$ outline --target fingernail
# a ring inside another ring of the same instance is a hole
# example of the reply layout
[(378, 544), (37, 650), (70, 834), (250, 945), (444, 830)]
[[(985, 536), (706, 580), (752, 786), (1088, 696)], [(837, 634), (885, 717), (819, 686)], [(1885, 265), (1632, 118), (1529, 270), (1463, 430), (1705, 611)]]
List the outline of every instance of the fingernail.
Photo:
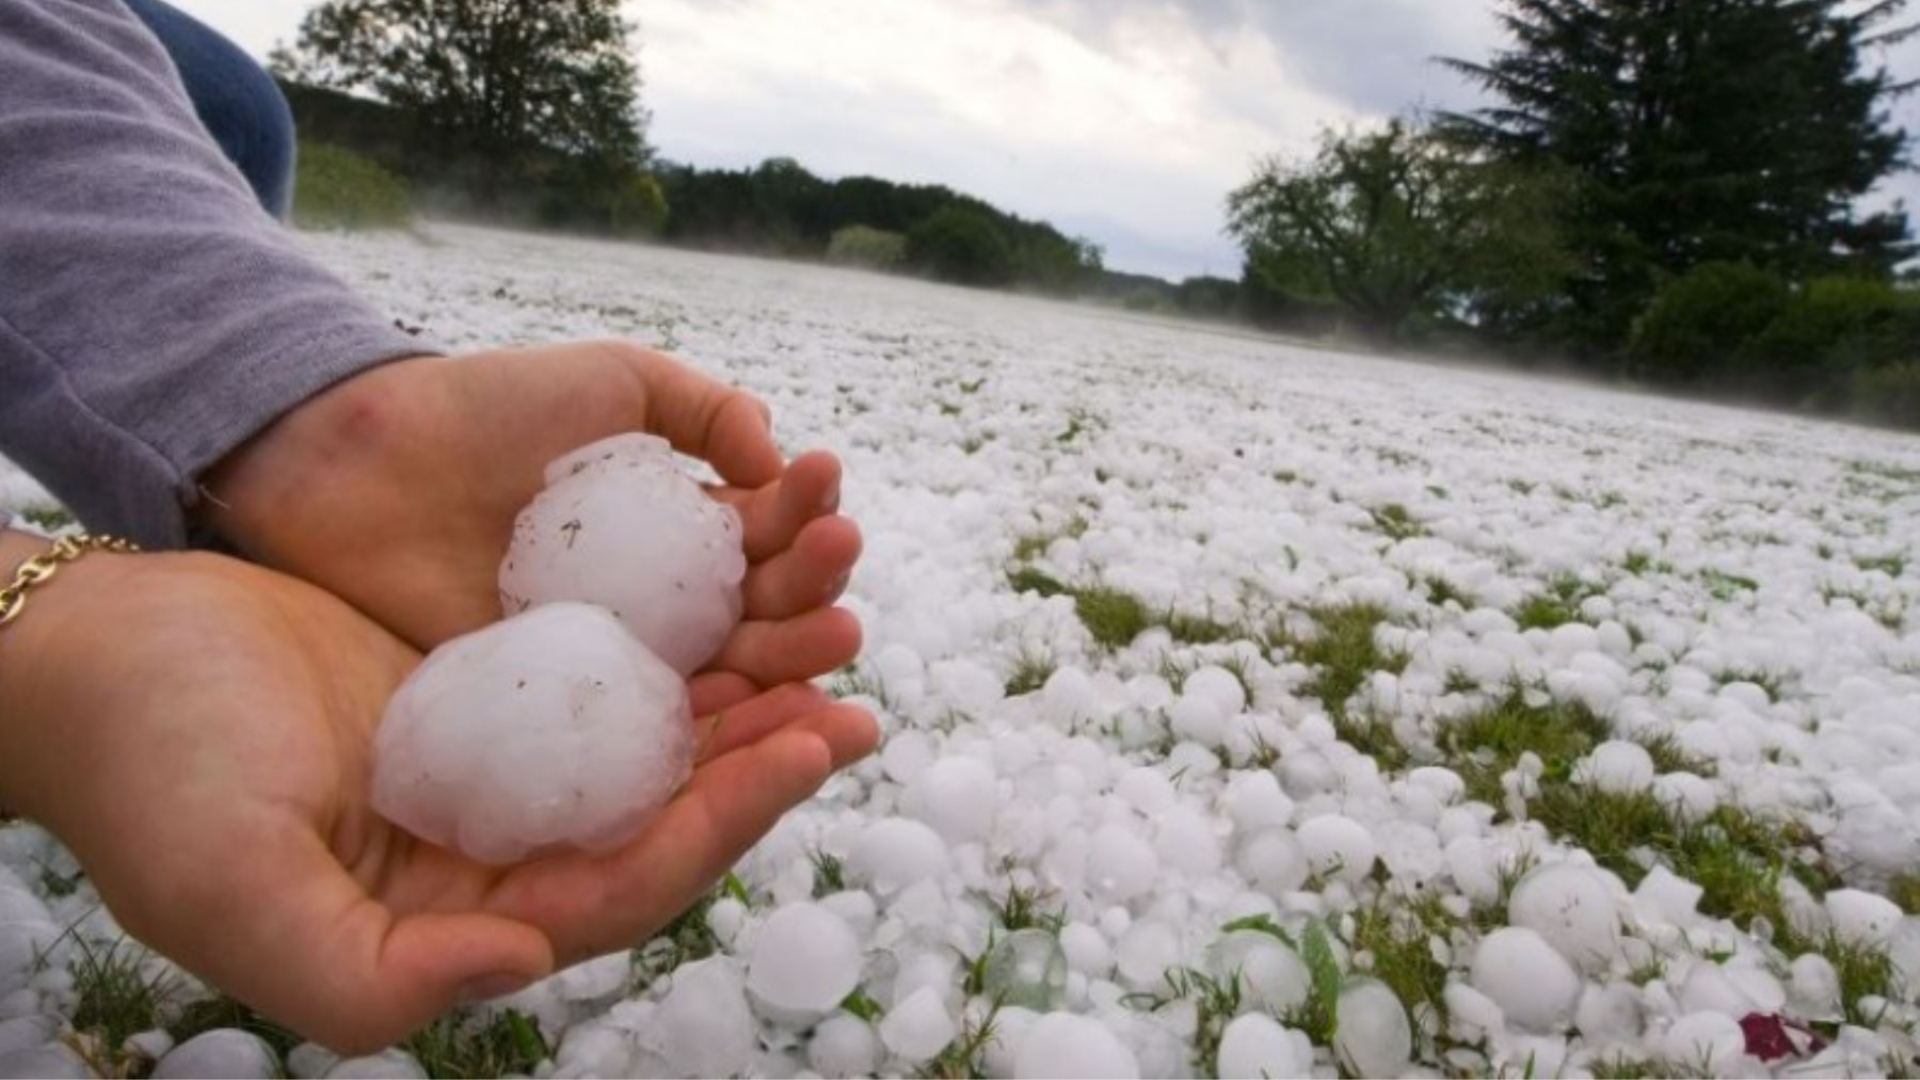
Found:
[(824, 492), (819, 502), (818, 513), (823, 515), (835, 512), (838, 507), (841, 493), (840, 482), (836, 479)]
[(463, 985), (457, 995), (459, 1003), (464, 1005), (481, 1003), (510, 995), (530, 985), (531, 980), (523, 975), (508, 973), (497, 973), (474, 979)]

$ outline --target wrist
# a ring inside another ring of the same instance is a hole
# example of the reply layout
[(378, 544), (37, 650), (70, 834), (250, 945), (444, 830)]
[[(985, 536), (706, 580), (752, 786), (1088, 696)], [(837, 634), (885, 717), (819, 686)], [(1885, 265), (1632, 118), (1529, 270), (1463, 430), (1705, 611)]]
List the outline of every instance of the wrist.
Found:
[[(76, 560), (61, 564), (54, 576), (27, 590), (17, 618), (0, 628), (0, 796), (0, 807), (42, 820), (48, 807), (47, 793), (60, 788), (61, 732), (71, 732), (86, 718), (67, 704), (74, 681), (92, 678), (81, 658), (93, 653), (102, 631), (99, 603), (142, 556), (92, 550)], [(10, 583), (24, 563), (48, 553), (52, 545), (47, 540), (11, 530), (0, 530), (0, 587)]]
[(418, 401), (410, 386), (422, 372), (448, 362), (440, 356), (423, 356), (392, 361), (358, 373), (300, 403), (225, 456), (199, 478), (203, 497), (197, 520), (243, 553), (269, 565), (281, 565), (286, 557), (273, 525), (288, 518), (293, 506), (376, 485), (381, 460), (407, 439), (416, 422)]

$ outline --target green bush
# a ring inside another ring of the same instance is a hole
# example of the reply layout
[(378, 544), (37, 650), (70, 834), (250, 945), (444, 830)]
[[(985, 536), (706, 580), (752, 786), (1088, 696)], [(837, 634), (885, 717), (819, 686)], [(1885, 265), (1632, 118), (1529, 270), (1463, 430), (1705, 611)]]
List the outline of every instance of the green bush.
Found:
[(1755, 351), (1773, 374), (1783, 397), (1802, 398), (1813, 395), (1831, 400), (1856, 373), (1920, 356), (1920, 299), (1884, 281), (1853, 277), (1827, 277), (1813, 280), (1797, 292), (1779, 317), (1755, 343)]
[(1906, 360), (1854, 371), (1847, 384), (1850, 412), (1855, 418), (1870, 422), (1920, 431), (1920, 360)]
[(906, 260), (907, 238), (901, 234), (861, 225), (850, 225), (837, 230), (832, 234), (825, 256), (832, 263), (878, 270), (891, 270), (901, 265)]
[(351, 151), (324, 143), (303, 142), (298, 148), (293, 219), (299, 227), (311, 229), (390, 229), (407, 227), (412, 221), (411, 197), (405, 181), (375, 163)]
[(1160, 291), (1144, 286), (1131, 289), (1121, 297), (1121, 305), (1126, 311), (1157, 314), (1171, 314), (1176, 310), (1172, 301)]
[(1791, 298), (1787, 285), (1777, 277), (1748, 263), (1709, 262), (1699, 266), (1665, 286), (1635, 324), (1628, 348), (1629, 368), (1634, 374), (1660, 382), (1686, 384), (1741, 371), (1752, 358), (1754, 344), (1785, 311)]
[(664, 226), (669, 210), (663, 188), (655, 177), (649, 174), (636, 172), (627, 175), (608, 196), (608, 215), (611, 232), (620, 236), (657, 236)]
[(908, 264), (941, 280), (962, 284), (982, 286), (1005, 285), (1013, 279), (1015, 266), (1013, 247), (998, 227), (982, 213), (957, 205), (949, 205), (926, 218), (908, 232), (906, 249)]

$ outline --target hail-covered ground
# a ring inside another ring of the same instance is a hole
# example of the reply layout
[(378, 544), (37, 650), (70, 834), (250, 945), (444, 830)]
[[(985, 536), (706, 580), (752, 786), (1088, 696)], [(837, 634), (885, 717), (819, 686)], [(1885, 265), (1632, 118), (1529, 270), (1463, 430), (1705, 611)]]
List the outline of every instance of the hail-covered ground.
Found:
[[(1877, 1076), (1920, 1070), (1920, 439), (1497, 374), (1333, 353), (1100, 311), (821, 269), (437, 226), (421, 237), (313, 239), (315, 251), (400, 317), (456, 349), (616, 334), (662, 347), (767, 399), (786, 447), (835, 449), (848, 466), (844, 504), (868, 538), (848, 599), (868, 629), (864, 655), (832, 684), (873, 704), (886, 732), (882, 750), (784, 820), (707, 900), (655, 940), (438, 1025), (394, 1055), (347, 1064), (251, 1020), (120, 941), (68, 857), (28, 825), (0, 831), (0, 1072), (78, 1066), (189, 1075), (236, 1052), (302, 1076), (400, 1070), (588, 1075), (1722, 1075)], [(0, 487), (16, 508), (41, 497), (17, 476)]]

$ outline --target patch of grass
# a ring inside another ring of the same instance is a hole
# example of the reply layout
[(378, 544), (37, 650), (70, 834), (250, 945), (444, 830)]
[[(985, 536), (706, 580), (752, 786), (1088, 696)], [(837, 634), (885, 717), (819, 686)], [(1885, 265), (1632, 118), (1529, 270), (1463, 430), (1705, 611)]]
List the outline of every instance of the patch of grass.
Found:
[(916, 1075), (924, 1080), (967, 1080), (986, 1076), (985, 1055), (987, 1048), (997, 1041), (996, 1025), (1000, 1007), (995, 1003), (984, 1018), (977, 1023), (970, 1021), (964, 1025), (959, 1035), (939, 1054), (922, 1066)]
[(1908, 608), (1903, 600), (1896, 599), (1880, 601), (1863, 592), (1837, 589), (1829, 585), (1823, 585), (1820, 590), (1823, 601), (1831, 606), (1837, 600), (1844, 599), (1852, 602), (1857, 609), (1868, 615), (1892, 632), (1900, 633), (1904, 628)]
[(342, 147), (303, 140), (298, 148), (293, 219), (300, 228), (357, 230), (406, 228), (412, 222), (411, 198), (406, 181), (373, 161)]
[(1024, 533), (1016, 537), (1012, 555), (1013, 559), (1022, 563), (1029, 562), (1043, 555), (1054, 538), (1054, 534), (1045, 532)]
[(708, 916), (715, 901), (730, 892), (725, 882), (685, 910), (651, 939), (631, 951), (640, 990), (685, 964), (708, 958), (723, 950), (709, 923)]
[(1061, 433), (1056, 436), (1055, 441), (1062, 445), (1068, 445), (1077, 440), (1079, 436), (1092, 429), (1093, 425), (1093, 418), (1083, 410), (1075, 409), (1070, 412), (1068, 425)]
[(1299, 479), (1299, 474), (1293, 470), (1282, 469), (1274, 471), (1270, 475), (1276, 482), (1284, 485), (1296, 483)]
[(1319, 669), (1302, 691), (1321, 701), (1341, 738), (1357, 749), (1374, 757), (1386, 771), (1403, 767), (1408, 757), (1405, 749), (1393, 735), (1389, 724), (1380, 718), (1350, 715), (1346, 704), (1374, 671), (1404, 672), (1408, 657), (1382, 649), (1376, 644), (1375, 629), (1387, 620), (1386, 610), (1369, 603), (1314, 608), (1309, 611), (1319, 630), (1311, 639), (1297, 639), (1278, 631), (1270, 637), (1274, 645), (1287, 647), (1297, 661)]
[(1646, 1062), (1632, 1059), (1622, 1054), (1596, 1060), (1591, 1068), (1595, 1080), (1648, 1080), (1653, 1077), (1667, 1074), (1663, 1071), (1657, 1071)]
[(1390, 539), (1396, 542), (1427, 536), (1427, 531), (1401, 504), (1389, 504), (1370, 511), (1375, 528)]
[(1374, 760), (1383, 772), (1391, 773), (1403, 770), (1411, 763), (1411, 755), (1395, 734), (1390, 720), (1376, 716), (1359, 716), (1343, 711), (1334, 721), (1336, 732), (1341, 740)]
[(1057, 935), (1066, 922), (1065, 909), (1051, 903), (1055, 898), (1054, 894), (1038, 887), (1026, 888), (1010, 884), (1005, 894), (993, 902), (995, 917), (1000, 926), (1011, 932), (1029, 929), (1039, 929)]
[(1183, 693), (1186, 682), (1194, 672), (1204, 665), (1197, 659), (1178, 660), (1170, 654), (1163, 654), (1160, 659), (1158, 673), (1169, 685), (1175, 694)]
[(1443, 1021), (1447, 1015), (1444, 995), (1448, 980), (1448, 967), (1434, 958), (1430, 940), (1436, 936), (1446, 939), (1456, 924), (1437, 896), (1428, 895), (1409, 902), (1382, 901), (1356, 912), (1353, 946), (1372, 955), (1371, 973), (1391, 988), (1413, 1016), (1421, 1006), (1429, 1007)]
[(1717, 766), (1713, 761), (1691, 754), (1681, 747), (1676, 736), (1663, 733), (1638, 739), (1639, 744), (1648, 751), (1657, 772), (1661, 774), (1683, 772), (1709, 778), (1717, 775)]
[[(1656, 860), (1704, 888), (1701, 911), (1746, 926), (1763, 916), (1777, 929), (1788, 925), (1778, 887), (1782, 874), (1794, 874), (1817, 893), (1837, 884), (1831, 874), (1796, 857), (1798, 851), (1817, 850), (1814, 836), (1798, 824), (1770, 822), (1730, 806), (1719, 807), (1705, 822), (1680, 823), (1651, 792), (1611, 793), (1572, 781), (1572, 764), (1611, 734), (1603, 721), (1579, 705), (1530, 706), (1517, 694), (1489, 709), (1448, 726), (1441, 740), (1455, 758), (1472, 797), (1500, 808), (1504, 800), (1499, 778), (1530, 751), (1545, 764), (1538, 797), (1529, 804), (1529, 814), (1557, 837), (1583, 848), (1634, 888)], [(1654, 740), (1645, 743), (1661, 771), (1690, 771), (1710, 776), (1709, 766), (1684, 754), (1672, 741)]]
[(1299, 662), (1320, 669), (1304, 689), (1307, 695), (1319, 698), (1332, 716), (1344, 716), (1346, 702), (1375, 670), (1404, 671), (1407, 657), (1381, 650), (1375, 642), (1375, 629), (1387, 620), (1386, 610), (1374, 604), (1350, 604), (1310, 609), (1309, 613), (1318, 627), (1318, 634), (1309, 639), (1278, 638)]
[(1604, 591), (1583, 581), (1575, 575), (1558, 575), (1549, 582), (1547, 592), (1531, 597), (1512, 613), (1521, 630), (1534, 629), (1550, 630), (1580, 620), (1580, 608), (1585, 600)]
[[(1235, 678), (1239, 684), (1248, 703), (1255, 703), (1258, 697), (1251, 674), (1249, 658), (1241, 654), (1233, 654), (1216, 660), (1216, 664)], [(1252, 633), (1244, 632), (1235, 636), (1252, 638)]]
[(402, 1046), (415, 1057), (431, 1078), (494, 1078), (510, 1075), (532, 1075), (536, 1067), (552, 1055), (536, 1022), (515, 1010), (508, 1010), (488, 1018), (460, 1010), (442, 1017), (408, 1039)]
[(1548, 767), (1549, 779), (1570, 777), (1573, 762), (1611, 734), (1606, 722), (1582, 706), (1552, 703), (1542, 706), (1531, 706), (1517, 690), (1494, 705), (1444, 726), (1440, 743), (1467, 784), (1469, 797), (1496, 807), (1504, 804), (1500, 776), (1514, 767), (1526, 752), (1535, 753)]
[(1513, 614), (1522, 629), (1537, 629), (1550, 630), (1577, 620), (1577, 613), (1555, 598), (1548, 596), (1535, 596), (1524, 602)]
[(283, 1062), (288, 1054), (305, 1040), (298, 1034), (263, 1017), (238, 1001), (223, 996), (194, 1002), (184, 1007), (179, 1016), (166, 1030), (179, 1044), (211, 1030), (238, 1029), (254, 1034), (270, 1045)]
[(1145, 604), (1133, 594), (1106, 585), (1093, 585), (1076, 590), (1074, 595), (1077, 614), (1094, 640), (1105, 648), (1118, 649), (1127, 645), (1154, 623)]
[(35, 526), (50, 533), (55, 532), (77, 524), (77, 519), (65, 507), (54, 504), (38, 504), (23, 508), (19, 511), (20, 517)]
[(1240, 628), (1203, 616), (1193, 616), (1169, 610), (1154, 620), (1166, 629), (1176, 642), (1197, 645), (1212, 644), (1233, 639), (1242, 635)]
[(1225, 1028), (1240, 1013), (1243, 994), (1243, 983), (1237, 976), (1220, 980), (1191, 967), (1178, 967), (1165, 972), (1165, 990), (1130, 994), (1122, 999), (1123, 1003), (1144, 1011), (1158, 1011), (1177, 1001), (1191, 1001), (1195, 1007), (1196, 1023), (1193, 1038), (1192, 1063), (1198, 1076), (1218, 1076), (1218, 1051)]
[(1749, 578), (1709, 568), (1701, 574), (1701, 580), (1711, 596), (1717, 601), (1726, 602), (1734, 600), (1743, 592), (1757, 592), (1759, 588), (1758, 582)]
[(1436, 575), (1427, 577), (1424, 582), (1428, 601), (1436, 606), (1444, 606), (1450, 602), (1458, 603), (1463, 609), (1470, 609), (1478, 604), (1476, 599), (1445, 578)]
[(841, 1004), (840, 1008), (870, 1023), (877, 1023), (884, 1015), (884, 1009), (860, 988), (856, 988)]
[(1858, 474), (1896, 482), (1920, 484), (1920, 469), (1914, 469), (1889, 463), (1860, 460), (1847, 463), (1849, 471)]
[(839, 859), (819, 849), (814, 849), (808, 855), (813, 867), (813, 883), (812, 894), (814, 898), (818, 899), (844, 891), (846, 887), (843, 865)]
[(1043, 598), (1066, 596), (1074, 598), (1076, 613), (1095, 641), (1108, 650), (1123, 648), (1151, 626), (1164, 627), (1175, 640), (1189, 644), (1212, 644), (1244, 635), (1239, 628), (1207, 616), (1187, 614), (1170, 609), (1154, 614), (1138, 596), (1103, 583), (1076, 586), (1063, 582), (1028, 563), (1041, 554), (1059, 536), (1081, 536), (1087, 528), (1085, 520), (1078, 518), (1060, 533), (1026, 534), (1016, 540), (1014, 558), (1016, 565), (1008, 573), (1009, 586), (1017, 593), (1035, 592)]
[[(63, 874), (47, 861), (35, 859), (39, 869), (39, 884), (48, 897), (63, 898), (72, 895), (87, 878), (84, 869), (76, 869), (70, 874)], [(0, 825), (6, 824), (12, 818), (0, 810)]]
[(1027, 566), (1021, 566), (1010, 572), (1008, 576), (1009, 585), (1016, 593), (1033, 592), (1045, 598), (1071, 594), (1073, 590), (1063, 583), (1040, 570)]
[[(1811, 951), (1821, 952), (1833, 966), (1839, 978), (1844, 1015), (1849, 1023), (1870, 1028), (1877, 1027), (1885, 1017), (1865, 1013), (1858, 1004), (1863, 997), (1874, 996), (1892, 1000), (1898, 996), (1894, 993), (1896, 973), (1889, 954), (1884, 950), (1865, 945), (1844, 943), (1830, 932), (1823, 940), (1812, 944)], [(1795, 951), (1809, 951), (1805, 943), (1790, 943), (1800, 945)]]
[(1057, 669), (1057, 663), (1049, 656), (1024, 650), (1016, 660), (1014, 669), (1006, 681), (1005, 692), (1008, 697), (1018, 697), (1040, 690)]
[(1600, 864), (1619, 874), (1631, 889), (1646, 876), (1649, 856), (1704, 889), (1699, 909), (1709, 916), (1728, 919), (1745, 929), (1762, 917), (1781, 934), (1789, 925), (1778, 885), (1785, 875), (1797, 876), (1817, 895), (1839, 884), (1823, 867), (1805, 862), (1795, 853), (1813, 848), (1816, 840), (1802, 825), (1764, 821), (1735, 807), (1723, 806), (1702, 823), (1681, 823), (1649, 792), (1622, 795), (1572, 783), (1542, 784), (1541, 796), (1529, 806), (1534, 817), (1554, 834), (1589, 851)]
[(86, 1035), (111, 1060), (97, 1063), (110, 1075), (122, 1075), (127, 1063), (121, 1047), (129, 1036), (164, 1027), (175, 998), (183, 989), (179, 980), (167, 970), (149, 974), (148, 966), (152, 953), (124, 936), (107, 943), (94, 942), (71, 930), (67, 933), (73, 947), (69, 969), (77, 1002), (70, 1021), (76, 1032)]
[(828, 692), (836, 698), (866, 697), (880, 703), (881, 707), (890, 711), (894, 708), (893, 703), (886, 693), (884, 685), (877, 677), (866, 674), (851, 664), (835, 673), (829, 682)]
[(1085, 517), (1076, 516), (1060, 529), (1051, 531), (1043, 530), (1019, 534), (1016, 538), (1012, 558), (1018, 563), (1027, 563), (1042, 556), (1056, 539), (1065, 538), (1077, 539), (1085, 535), (1091, 525)]
[(1622, 564), (1623, 571), (1632, 576), (1643, 576), (1654, 568), (1654, 560), (1651, 554), (1636, 550), (1628, 553)]
[(1890, 885), (1887, 895), (1909, 915), (1920, 915), (1920, 873), (1908, 873), (1895, 876)]
[(1855, 559), (1857, 567), (1864, 572), (1880, 571), (1894, 578), (1899, 578), (1903, 574), (1907, 564), (1905, 557), (1898, 555), (1884, 557)]
[(1786, 676), (1782, 674), (1751, 668), (1736, 668), (1723, 669), (1716, 677), (1717, 686), (1723, 687), (1738, 682), (1751, 683), (1760, 687), (1767, 695), (1770, 701), (1776, 703), (1783, 700)]

